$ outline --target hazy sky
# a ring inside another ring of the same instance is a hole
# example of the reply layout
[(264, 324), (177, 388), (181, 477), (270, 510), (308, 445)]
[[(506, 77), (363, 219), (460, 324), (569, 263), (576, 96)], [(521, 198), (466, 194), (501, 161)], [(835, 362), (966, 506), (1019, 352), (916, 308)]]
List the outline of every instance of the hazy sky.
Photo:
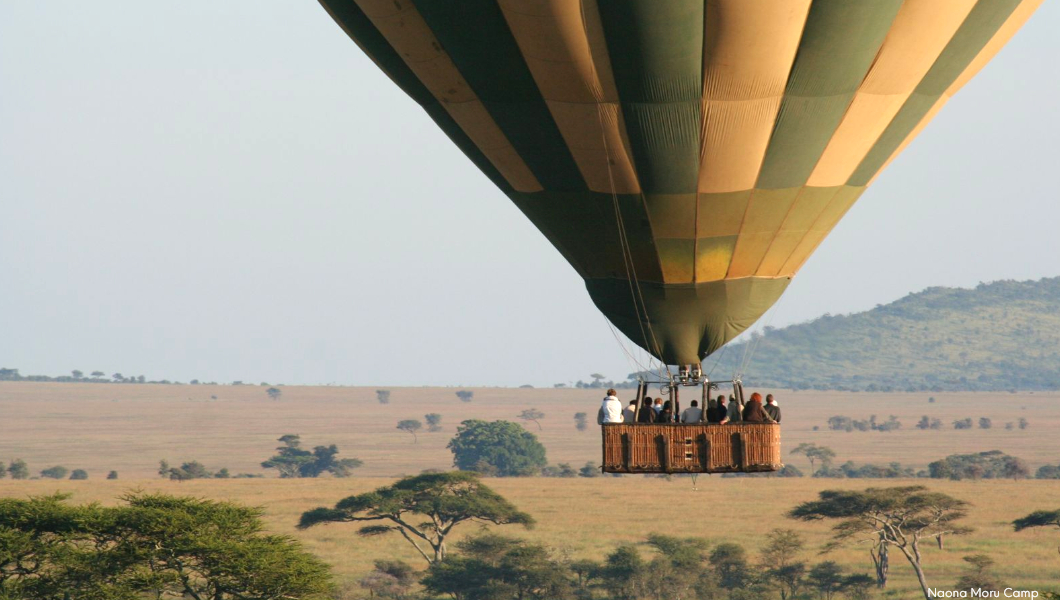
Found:
[[(622, 379), (632, 369), (575, 272), (523, 216), (350, 41), (315, 2), (267, 0), (152, 2), (126, 0), (30, 2), (0, 1), (0, 366), (47, 374), (96, 369), (157, 378), (283, 383), (543, 385), (586, 378), (591, 371)], [(772, 316), (773, 326), (872, 307), (932, 285), (972, 286), (982, 281), (1060, 276), (1060, 197), (1059, 190), (1060, 2), (1047, 2), (1016, 38), (877, 181), (806, 265)]]

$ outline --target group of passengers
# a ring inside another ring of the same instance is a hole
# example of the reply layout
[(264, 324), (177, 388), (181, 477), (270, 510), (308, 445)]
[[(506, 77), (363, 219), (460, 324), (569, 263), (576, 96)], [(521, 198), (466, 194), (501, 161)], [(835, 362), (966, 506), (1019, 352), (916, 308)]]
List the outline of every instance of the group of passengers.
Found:
[(599, 412), (598, 423), (697, 423), (722, 424), (739, 422), (758, 423), (780, 423), (781, 413), (773, 394), (766, 394), (764, 406), (761, 394), (754, 392), (747, 403), (741, 406), (735, 397), (720, 395), (715, 399), (708, 399), (705, 416), (697, 400), (692, 400), (689, 407), (677, 415), (671, 401), (658, 398), (645, 397), (638, 409), (638, 400), (632, 400), (624, 410), (615, 390), (609, 389)]

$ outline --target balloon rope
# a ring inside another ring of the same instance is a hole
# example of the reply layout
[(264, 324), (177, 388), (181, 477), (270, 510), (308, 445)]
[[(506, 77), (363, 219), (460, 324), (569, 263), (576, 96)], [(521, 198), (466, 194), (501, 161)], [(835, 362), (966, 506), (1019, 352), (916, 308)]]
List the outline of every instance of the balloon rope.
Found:
[[(748, 346), (752, 346), (749, 355), (745, 352), (745, 359), (741, 367), (740, 377), (742, 377), (746, 368), (750, 363), (757, 350), (759, 344), (764, 336), (763, 334), (748, 342)], [(771, 325), (777, 314), (784, 299), (783, 295), (772, 308), (763, 327), (763, 330)], [(745, 346), (745, 351), (748, 350)]]
[(707, 374), (708, 381), (714, 371), (720, 364), (729, 346), (728, 345), (724, 345), (716, 361)]
[[(611, 155), (604, 128), (604, 121), (601, 102), (602, 98), (598, 97), (595, 103), (607, 167), (609, 183), (619, 235), (620, 246), (635, 311), (638, 315), (638, 321), (645, 344), (654, 349), (654, 354), (661, 354), (661, 350), (650, 320), (637, 276), (633, 259), (629, 246), (618, 197), (615, 187), (613, 171), (611, 164)], [(578, 2), (581, 15), (581, 22), (587, 45), (589, 44), (589, 34), (587, 26), (584, 2)], [(599, 81), (595, 63), (592, 57), (592, 46), (588, 47), (590, 59), (590, 66), (595, 81)], [(668, 380), (670, 376), (669, 367), (660, 361), (660, 365), (666, 369)], [(643, 320), (639, 317), (643, 312)], [(662, 368), (659, 372), (661, 377)]]
[(651, 368), (647, 368), (642, 364), (637, 359), (627, 348), (619, 336), (618, 332), (610, 321), (605, 316), (604, 319), (626, 357), (631, 369), (635, 370), (639, 373), (642, 372), (651, 371)]

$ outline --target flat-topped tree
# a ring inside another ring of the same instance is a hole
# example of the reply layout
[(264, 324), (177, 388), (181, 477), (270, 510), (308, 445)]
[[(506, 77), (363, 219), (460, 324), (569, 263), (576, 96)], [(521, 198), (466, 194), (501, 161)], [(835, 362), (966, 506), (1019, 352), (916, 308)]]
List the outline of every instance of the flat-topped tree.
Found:
[(827, 468), (835, 457), (834, 451), (828, 447), (820, 446), (814, 443), (801, 443), (791, 451), (791, 455), (801, 454), (807, 457), (811, 466), (811, 475), (816, 472), (815, 463), (820, 460), (823, 469)]
[(358, 533), (362, 536), (380, 535), (395, 531), (401, 534), (430, 565), (446, 557), (446, 540), (454, 528), (462, 523), (473, 522), (484, 524), (519, 524), (529, 528), (535, 523), (530, 515), (519, 510), (504, 498), (482, 483), (476, 474), (467, 472), (447, 472), (423, 474), (402, 479), (391, 485), (340, 500), (333, 508), (320, 507), (303, 513), (297, 527), (303, 529), (319, 524), (339, 522), (375, 522), (361, 528)]
[(402, 430), (414, 436), (414, 443), (418, 443), (418, 439), (416, 432), (422, 428), (422, 423), (415, 419), (408, 419), (404, 420), (400, 420), (397, 424), (397, 429)]
[(535, 408), (530, 408), (522, 411), (519, 416), (520, 419), (530, 422), (534, 422), (538, 427), (540, 432), (542, 428), (539, 420), (545, 418), (545, 413)]
[[(1060, 528), (1060, 510), (1047, 511), (1043, 510), (1039, 510), (1019, 519), (1013, 521), (1014, 530), (1018, 532), (1029, 528), (1038, 527), (1055, 527)], [(1060, 552), (1060, 546), (1057, 551)]]
[(869, 488), (863, 491), (843, 490), (827, 490), (820, 492), (819, 499), (798, 505), (787, 515), (792, 518), (805, 521), (832, 519), (840, 521), (833, 527), (833, 539), (825, 549), (832, 549), (850, 541), (867, 541), (871, 543), (873, 559), (879, 574), (881, 558), (885, 564), (888, 548), (893, 547), (901, 551), (913, 568), (926, 599), (932, 600), (922, 565), (921, 541), (936, 540), (941, 549), (943, 536), (969, 533), (971, 529), (955, 524), (958, 520), (966, 516), (968, 503), (942, 493), (932, 492), (921, 485), (885, 488)]

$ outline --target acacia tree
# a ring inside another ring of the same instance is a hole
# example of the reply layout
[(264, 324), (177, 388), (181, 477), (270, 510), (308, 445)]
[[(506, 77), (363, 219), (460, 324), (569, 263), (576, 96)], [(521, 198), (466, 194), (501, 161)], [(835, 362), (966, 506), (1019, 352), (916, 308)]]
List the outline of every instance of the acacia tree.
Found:
[[(1060, 510), (1047, 511), (1043, 510), (1039, 510), (1019, 519), (1013, 521), (1014, 530), (1019, 532), (1029, 528), (1040, 527), (1056, 527), (1060, 528)], [(1060, 546), (1057, 551), (1060, 552)]]
[(422, 424), (420, 421), (413, 419), (405, 419), (407, 420), (402, 420), (397, 423), (397, 429), (402, 430), (414, 436), (414, 443), (418, 443), (418, 439), (416, 432), (422, 428)]
[(379, 403), (384, 405), (389, 403), (391, 394), (390, 390), (378, 389), (376, 392), (377, 399)]
[(958, 590), (974, 590), (999, 592), (1001, 586), (992, 574), (991, 569), (996, 561), (983, 554), (976, 554), (969, 556), (964, 556), (963, 560), (970, 565), (971, 570), (959, 578), (954, 587)]
[(539, 430), (542, 430), (539, 420), (545, 418), (545, 413), (535, 408), (524, 409), (520, 414), (519, 418), (528, 422), (532, 421), (538, 426)]
[(278, 400), (281, 396), (282, 392), (279, 388), (275, 387), (269, 387), (266, 392), (270, 399), (274, 400)]
[(926, 599), (932, 600), (923, 566), (921, 541), (935, 539), (941, 549), (943, 536), (969, 533), (970, 529), (957, 525), (956, 521), (966, 516), (968, 503), (942, 493), (930, 492), (923, 485), (886, 488), (869, 488), (863, 491), (827, 490), (820, 492), (818, 500), (800, 504), (789, 513), (789, 517), (805, 521), (832, 519), (840, 521), (833, 528), (834, 536), (827, 549), (832, 549), (853, 540), (866, 540), (874, 544), (897, 548), (906, 558), (914, 570)]
[(504, 421), (489, 422), (478, 420), (466, 420), (461, 423), (456, 433), (447, 446), (454, 454), (454, 466), (461, 470), (492, 474), (504, 477), (532, 475), (547, 465), (546, 451), (535, 435), (515, 423)]
[(265, 534), (261, 510), (233, 503), (164, 495), (133, 494), (124, 497), (122, 506), (106, 507), (96, 504), (77, 506), (67, 504), (65, 494), (27, 499), (0, 499), (0, 548), (0, 598), (123, 600), (174, 597), (202, 600), (290, 600), (319, 597), (330, 588), (328, 567), (288, 537)]
[(30, 472), (26, 462), (21, 459), (15, 458), (17, 459), (12, 460), (7, 470), (13, 479), (18, 480), (25, 480), (30, 478)]
[(438, 413), (429, 413), (424, 416), (427, 426), (428, 432), (436, 432), (441, 430), (442, 415)]
[(463, 402), (470, 402), (473, 397), (473, 392), (468, 390), (462, 390), (455, 392), (456, 396)]
[(354, 458), (335, 458), (339, 451), (336, 445), (324, 446), (316, 446), (311, 452), (300, 447), (300, 436), (295, 434), (286, 434), (277, 439), (283, 444), (277, 448), (277, 454), (260, 464), (265, 468), (274, 468), (278, 470), (281, 478), (317, 477), (326, 472), (330, 473), (335, 477), (349, 477), (352, 470), (363, 465), (361, 460)]
[(815, 462), (820, 460), (823, 469), (830, 464), (835, 455), (834, 451), (827, 447), (819, 446), (814, 443), (802, 443), (792, 450), (791, 455), (803, 454), (809, 460), (811, 467), (811, 476), (816, 472), (815, 467)]
[(587, 413), (583, 412), (578, 412), (574, 414), (575, 426), (578, 431), (584, 431), (588, 428), (587, 417)]
[(801, 536), (793, 530), (777, 528), (768, 533), (766, 546), (762, 549), (759, 572), (780, 592), (781, 600), (788, 600), (796, 597), (802, 585), (806, 567), (804, 562), (797, 560), (799, 553), (803, 550), (805, 543)]
[(362, 536), (380, 535), (395, 531), (401, 534), (430, 565), (446, 558), (446, 540), (455, 527), (463, 523), (503, 524), (519, 524), (529, 528), (534, 524), (534, 520), (481, 482), (476, 474), (465, 472), (447, 472), (443, 473), (429, 473), (405, 478), (391, 485), (340, 500), (333, 508), (319, 507), (302, 514), (298, 527), (303, 529), (320, 524), (338, 522), (373, 522), (378, 524), (364, 526), (357, 533)]

